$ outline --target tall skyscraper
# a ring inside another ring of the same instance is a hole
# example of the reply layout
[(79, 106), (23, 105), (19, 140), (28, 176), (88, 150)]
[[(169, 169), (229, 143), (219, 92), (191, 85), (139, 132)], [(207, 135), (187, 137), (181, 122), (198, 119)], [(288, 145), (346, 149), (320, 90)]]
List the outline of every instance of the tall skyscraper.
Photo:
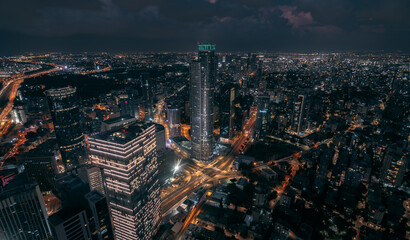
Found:
[(266, 136), (268, 127), (269, 117), (269, 103), (270, 99), (269, 95), (259, 95), (256, 97), (257, 107), (257, 115), (254, 132), (254, 139), (257, 140), (264, 139)]
[(148, 121), (153, 121), (154, 116), (153, 115), (153, 99), (151, 87), (149, 84), (147, 76), (141, 76), (141, 85), (143, 92), (144, 105), (145, 115), (145, 120)]
[(235, 116), (234, 112), (235, 88), (233, 85), (229, 84), (224, 86), (223, 86), (221, 90), (220, 113), (220, 122), (219, 120), (220, 128), (220, 137), (221, 141), (228, 141), (232, 139), (234, 134), (234, 116)]
[(44, 202), (38, 185), (27, 177), (24, 173), (19, 174), (16, 170), (12, 169), (0, 170), (0, 178), (2, 185), (0, 188), (0, 239), (33, 239), (37, 240), (48, 239), (51, 235), (50, 229), (47, 220), (47, 214)]
[(115, 237), (119, 240), (146, 239), (151, 239), (158, 230), (160, 219), (160, 188), (158, 176), (158, 167), (156, 147), (156, 128), (155, 124), (138, 122), (119, 129), (98, 134), (89, 139), (90, 149), (90, 154), (93, 164), (103, 169), (103, 176), (105, 184), (105, 190), (108, 200), (113, 221)]
[(104, 194), (96, 190), (94, 190), (84, 196), (88, 202), (90, 212), (90, 216), (92, 216), (90, 223), (90, 227), (95, 240), (107, 240), (114, 239), (113, 231), (112, 229), (111, 220), (108, 207), (107, 200)]
[(309, 108), (306, 95), (298, 95), (297, 99), (294, 103), (294, 109), (292, 121), (292, 131), (296, 132), (298, 134), (306, 130), (308, 122), (307, 120)]
[(132, 97), (128, 94), (120, 94), (118, 98), (120, 110), (120, 113), (121, 117), (135, 117), (135, 111)]
[(169, 133), (169, 138), (179, 137), (181, 134), (181, 109), (182, 107), (180, 103), (176, 100), (170, 100), (167, 105), (167, 117)]
[(215, 54), (215, 44), (198, 44), (198, 59), (190, 63), (190, 97), (191, 119), (191, 129), (192, 157), (197, 160), (203, 161), (207, 161), (213, 156), (214, 138), (214, 120), (214, 95), (216, 79), (217, 62), (217, 58)]
[(75, 87), (65, 87), (63, 88), (47, 90), (45, 93), (47, 97), (49, 107), (53, 121), (57, 140), (64, 165), (69, 169), (77, 165), (81, 162), (85, 152), (84, 138), (80, 122), (80, 110), (77, 102), (76, 89)]

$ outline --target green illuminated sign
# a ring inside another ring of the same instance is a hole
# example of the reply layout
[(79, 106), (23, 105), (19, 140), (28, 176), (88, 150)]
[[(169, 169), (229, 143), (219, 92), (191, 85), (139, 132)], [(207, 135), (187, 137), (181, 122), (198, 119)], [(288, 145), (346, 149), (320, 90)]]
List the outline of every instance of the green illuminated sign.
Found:
[(215, 46), (217, 45), (214, 44), (199, 44), (198, 47), (199, 50), (202, 51), (206, 51), (215, 50)]

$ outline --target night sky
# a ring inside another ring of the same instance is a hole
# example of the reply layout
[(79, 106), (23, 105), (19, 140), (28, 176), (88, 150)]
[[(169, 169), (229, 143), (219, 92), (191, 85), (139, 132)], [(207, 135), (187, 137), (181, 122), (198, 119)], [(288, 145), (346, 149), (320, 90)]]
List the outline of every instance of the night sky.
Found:
[(339, 51), (362, 50), (410, 51), (410, 0), (290, 0), (286, 1), (242, 0), (67, 0), (0, 0), (0, 56), (30, 52), (71, 51), (69, 52), (86, 51), (131, 52), (142, 51), (194, 51), (196, 42), (216, 42), (218, 51), (297, 51), (301, 52), (322, 51)]

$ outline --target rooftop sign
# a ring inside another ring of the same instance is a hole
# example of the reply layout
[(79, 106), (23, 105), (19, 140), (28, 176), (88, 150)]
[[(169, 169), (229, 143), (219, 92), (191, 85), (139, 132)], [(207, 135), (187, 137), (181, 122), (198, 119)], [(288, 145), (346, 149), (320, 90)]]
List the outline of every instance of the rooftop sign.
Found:
[(201, 51), (210, 51), (215, 50), (215, 46), (217, 45), (213, 44), (198, 44), (198, 50)]

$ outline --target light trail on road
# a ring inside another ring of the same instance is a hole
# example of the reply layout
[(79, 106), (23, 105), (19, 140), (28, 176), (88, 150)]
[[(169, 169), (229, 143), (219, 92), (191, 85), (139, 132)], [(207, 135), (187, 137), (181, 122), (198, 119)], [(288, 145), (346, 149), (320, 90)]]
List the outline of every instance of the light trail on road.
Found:
[[(252, 109), (251, 116), (247, 122), (244, 126), (240, 136), (234, 141), (232, 145), (232, 149), (224, 156), (218, 160), (216, 162), (213, 166), (205, 163), (199, 163), (196, 165), (202, 165), (197, 167), (195, 172), (192, 174), (191, 179), (189, 183), (174, 190), (163, 196), (161, 208), (163, 215), (167, 213), (173, 208), (185, 197), (191, 194), (196, 191), (202, 187), (202, 183), (212, 180), (226, 179), (227, 176), (238, 176), (238, 172), (232, 172), (230, 169), (232, 165), (236, 155), (240, 153), (240, 148), (248, 137), (244, 135), (252, 131), (256, 121), (256, 109)], [(250, 144), (248, 141), (246, 145)], [(192, 164), (190, 167), (194, 167)], [(226, 171), (223, 173), (221, 172)]]

